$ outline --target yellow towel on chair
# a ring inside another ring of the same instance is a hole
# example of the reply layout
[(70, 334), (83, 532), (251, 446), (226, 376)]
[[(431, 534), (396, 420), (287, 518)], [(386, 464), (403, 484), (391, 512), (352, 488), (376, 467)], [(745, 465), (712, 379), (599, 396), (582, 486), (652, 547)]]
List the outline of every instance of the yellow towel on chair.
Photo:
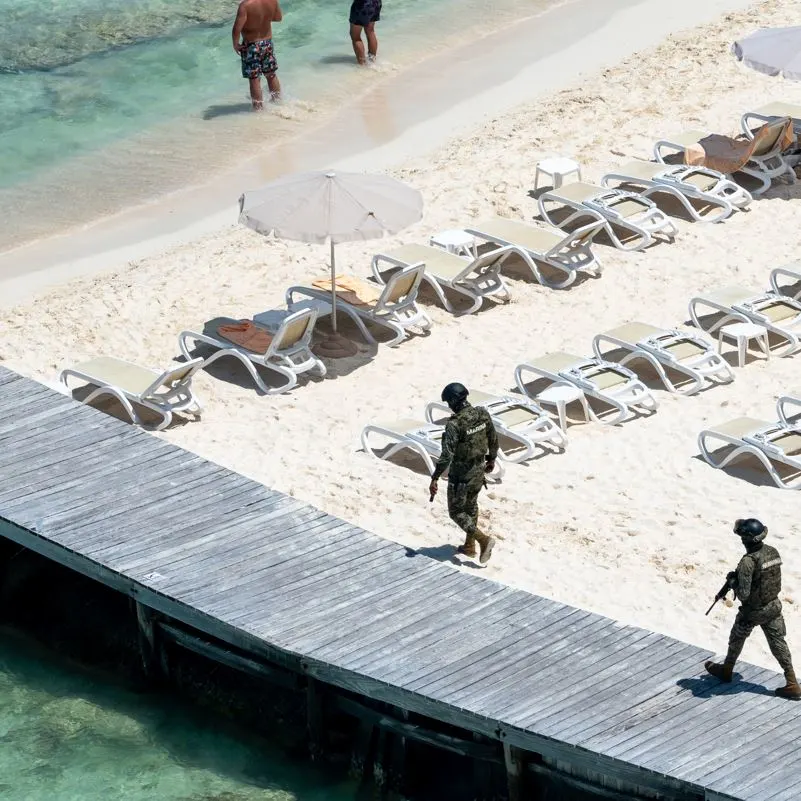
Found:
[(268, 350), (273, 338), (269, 332), (248, 320), (242, 320), (237, 323), (227, 324), (219, 326), (217, 330), (220, 335), (231, 342), (257, 354), (264, 354)]
[[(371, 307), (375, 305), (381, 296), (381, 292), (378, 288), (363, 280), (354, 276), (343, 275), (336, 277), (337, 296), (348, 304), (359, 307)], [(312, 281), (312, 287), (331, 292), (331, 278), (320, 278)]]

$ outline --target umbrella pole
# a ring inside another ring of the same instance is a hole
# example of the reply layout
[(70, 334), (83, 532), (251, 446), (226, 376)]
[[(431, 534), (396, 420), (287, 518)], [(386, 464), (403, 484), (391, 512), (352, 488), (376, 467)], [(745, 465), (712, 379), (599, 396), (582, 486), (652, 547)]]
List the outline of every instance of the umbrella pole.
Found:
[(338, 358), (352, 356), (358, 354), (358, 348), (349, 340), (337, 332), (337, 302), (336, 279), (335, 244), (331, 239), (330, 244), (331, 303), (332, 334), (321, 341), (315, 348), (317, 355), (330, 358)]
[(335, 248), (335, 244), (332, 238), (330, 241), (330, 261), (332, 302), (332, 328), (335, 336), (337, 332), (337, 310), (336, 301), (337, 297), (336, 286)]

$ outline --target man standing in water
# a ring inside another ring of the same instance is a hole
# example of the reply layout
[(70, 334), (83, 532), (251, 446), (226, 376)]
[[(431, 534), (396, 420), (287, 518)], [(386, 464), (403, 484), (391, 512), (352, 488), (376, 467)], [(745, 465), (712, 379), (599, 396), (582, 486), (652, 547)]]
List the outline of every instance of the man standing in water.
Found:
[[(377, 56), (378, 43), (375, 31), (375, 23), (379, 21), (382, 4), (382, 0), (353, 0), (350, 11), (349, 21), (350, 25), (350, 35), (354, 52), (359, 65), (366, 65), (367, 61), (374, 62)], [(368, 46), (367, 58), (365, 56), (365, 50), (362, 38), (362, 28), (365, 32)]]
[(276, 74), (277, 66), (272, 40), (272, 23), (281, 21), (283, 16), (278, 0), (241, 0), (232, 31), (233, 49), (241, 56), (242, 75), (249, 80), (252, 109), (257, 110), (263, 109), (263, 97), (260, 77), (264, 75), (267, 81), (271, 101), (280, 100), (280, 84)]

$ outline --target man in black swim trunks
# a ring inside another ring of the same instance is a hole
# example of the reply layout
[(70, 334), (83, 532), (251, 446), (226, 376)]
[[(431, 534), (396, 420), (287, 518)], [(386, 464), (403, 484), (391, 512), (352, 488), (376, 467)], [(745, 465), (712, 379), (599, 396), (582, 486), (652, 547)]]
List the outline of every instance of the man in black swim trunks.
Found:
[[(382, 4), (382, 0), (353, 0), (350, 11), (350, 35), (354, 52), (359, 64), (366, 65), (368, 61), (374, 62), (377, 56), (378, 44), (375, 28), (375, 22), (379, 21)], [(368, 46), (367, 58), (365, 56), (365, 51), (362, 39), (362, 28), (365, 32)]]
[(263, 107), (263, 99), (261, 83), (261, 75), (265, 76), (269, 88), (271, 101), (280, 100), (280, 83), (276, 75), (277, 65), (272, 40), (272, 23), (282, 21), (282, 12), (278, 0), (241, 0), (232, 31), (233, 48), (241, 57), (243, 77), (249, 80), (252, 108), (260, 111)]

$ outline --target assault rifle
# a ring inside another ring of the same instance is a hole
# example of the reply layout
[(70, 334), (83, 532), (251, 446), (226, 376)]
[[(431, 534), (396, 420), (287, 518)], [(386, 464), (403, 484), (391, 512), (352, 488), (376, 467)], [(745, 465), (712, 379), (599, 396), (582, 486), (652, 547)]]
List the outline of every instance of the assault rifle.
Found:
[(736, 583), (736, 574), (732, 572), (728, 574), (728, 575), (725, 583), (715, 596), (714, 600), (704, 615), (708, 615), (717, 603), (719, 601), (725, 598), (730, 591), (735, 589)]

